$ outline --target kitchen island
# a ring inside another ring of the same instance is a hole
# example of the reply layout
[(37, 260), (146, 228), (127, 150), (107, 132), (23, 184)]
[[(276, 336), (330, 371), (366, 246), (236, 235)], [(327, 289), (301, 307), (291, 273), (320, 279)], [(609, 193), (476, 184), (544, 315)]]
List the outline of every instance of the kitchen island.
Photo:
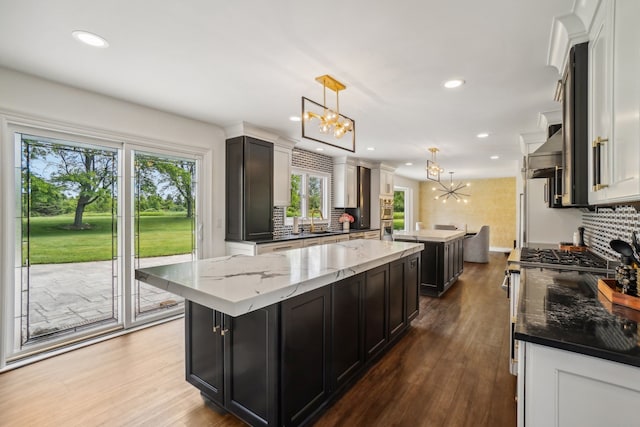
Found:
[(311, 247), (255, 256), (230, 256), (135, 270), (137, 279), (182, 296), (187, 300), (185, 322), (186, 378), (213, 404), (232, 413), (251, 425), (305, 425), (312, 421), (358, 379), (370, 365), (395, 343), (418, 313), (418, 291), (420, 280), (420, 252), (424, 246), (418, 243), (355, 240), (346, 242)]
[(610, 303), (598, 290), (597, 283), (598, 277), (586, 272), (527, 267), (521, 269), (521, 285), (515, 330), (518, 352), (518, 426), (534, 426), (565, 425), (570, 426), (637, 425), (637, 409), (640, 404), (640, 336), (637, 331), (640, 312)]
[(427, 295), (439, 297), (452, 286), (463, 272), (464, 262), (463, 246), (465, 232), (458, 230), (418, 230), (414, 231), (404, 231), (394, 232), (393, 237), (395, 241), (407, 241), (424, 243), (425, 247), (422, 253), (421, 292)]

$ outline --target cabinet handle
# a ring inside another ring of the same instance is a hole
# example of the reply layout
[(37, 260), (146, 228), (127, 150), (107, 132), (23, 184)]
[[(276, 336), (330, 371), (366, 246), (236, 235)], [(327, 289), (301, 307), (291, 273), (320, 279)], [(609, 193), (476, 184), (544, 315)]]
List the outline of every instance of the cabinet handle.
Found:
[(544, 197), (544, 202), (547, 203), (548, 203), (548, 182), (545, 182), (543, 189)]
[(217, 333), (217, 332), (220, 328), (220, 326), (218, 325), (214, 325), (213, 328), (213, 332), (216, 333)]
[(278, 247), (273, 249), (274, 253), (276, 251), (287, 250), (292, 248), (292, 246), (290, 245), (288, 246)]
[(222, 329), (221, 331), (221, 335), (224, 336), (228, 334), (229, 333), (230, 333), (229, 329)]
[(593, 184), (592, 191), (596, 192), (605, 188), (609, 186), (601, 183), (602, 175), (601, 166), (602, 158), (602, 154), (601, 150), (605, 142), (609, 142), (607, 138), (602, 138), (599, 136), (592, 142), (593, 158)]

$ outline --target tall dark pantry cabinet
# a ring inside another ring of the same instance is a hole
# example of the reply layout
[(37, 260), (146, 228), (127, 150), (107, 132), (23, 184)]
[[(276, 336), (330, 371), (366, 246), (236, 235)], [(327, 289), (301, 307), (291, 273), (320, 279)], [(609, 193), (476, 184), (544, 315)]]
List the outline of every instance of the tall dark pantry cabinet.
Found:
[(271, 239), (273, 235), (273, 144), (246, 136), (241, 136), (226, 140), (226, 240), (234, 241)]

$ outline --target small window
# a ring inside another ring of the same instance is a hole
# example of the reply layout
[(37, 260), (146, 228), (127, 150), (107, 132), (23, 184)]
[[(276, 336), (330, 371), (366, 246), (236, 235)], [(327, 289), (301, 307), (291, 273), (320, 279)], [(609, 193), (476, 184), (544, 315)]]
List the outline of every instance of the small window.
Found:
[(328, 191), (329, 185), (329, 175), (318, 172), (298, 169), (294, 169), (291, 178), (291, 205), (287, 207), (286, 216), (286, 224), (292, 224), (292, 217), (298, 217), (311, 218), (312, 211), (316, 219), (318, 216), (317, 210), (322, 214), (323, 219), (327, 222), (329, 221), (329, 195)]

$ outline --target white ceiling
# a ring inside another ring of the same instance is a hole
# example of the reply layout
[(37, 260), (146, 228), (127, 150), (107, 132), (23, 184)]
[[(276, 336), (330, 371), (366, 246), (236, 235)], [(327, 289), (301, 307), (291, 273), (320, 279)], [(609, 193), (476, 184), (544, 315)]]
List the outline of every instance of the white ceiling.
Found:
[[(559, 71), (546, 65), (552, 18), (572, 11), (573, 0), (516, 1), (512, 0), (419, 0), (375, 1), (366, 0), (307, 2), (296, 0), (187, 0), (110, 0), (101, 2), (81, 0), (0, 0), (0, 65), (75, 86), (226, 127), (244, 121), (300, 141), (300, 124), (289, 121), (291, 115), (300, 115), (301, 95), (322, 102), (322, 88), (314, 78), (328, 73), (348, 86), (340, 95), (340, 111), (357, 122), (356, 157), (398, 166), (396, 174), (422, 180), (429, 147), (440, 147), (439, 164), (463, 178), (515, 176), (517, 159), (521, 157), (518, 134), (537, 131), (537, 113), (558, 110), (561, 106), (552, 100)], [(111, 47), (99, 50), (82, 45), (71, 37), (72, 30), (89, 30), (107, 39)], [(444, 90), (443, 81), (456, 77), (467, 81), (460, 89)], [(297, 146), (313, 150), (320, 144), (302, 141)], [(326, 149), (324, 154), (345, 155), (349, 152)], [(489, 131), (490, 137), (480, 141), (475, 134)], [(500, 160), (489, 160), (490, 155), (500, 155)]]

